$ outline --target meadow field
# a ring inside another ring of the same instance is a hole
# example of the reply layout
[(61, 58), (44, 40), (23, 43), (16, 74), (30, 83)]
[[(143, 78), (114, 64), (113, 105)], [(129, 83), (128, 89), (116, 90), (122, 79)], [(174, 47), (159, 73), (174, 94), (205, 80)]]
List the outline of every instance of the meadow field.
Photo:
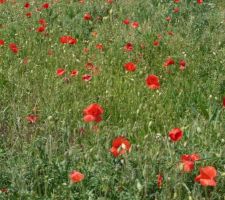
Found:
[(0, 0), (0, 199), (20, 200), (225, 200), (225, 0), (44, 0)]

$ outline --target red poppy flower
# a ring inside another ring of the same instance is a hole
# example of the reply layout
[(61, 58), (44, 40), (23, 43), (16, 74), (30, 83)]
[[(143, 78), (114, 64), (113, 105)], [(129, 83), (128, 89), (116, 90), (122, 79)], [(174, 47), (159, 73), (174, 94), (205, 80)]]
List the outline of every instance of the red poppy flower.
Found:
[(36, 31), (37, 32), (44, 32), (45, 30), (45, 26), (41, 26), (37, 28)]
[(131, 43), (127, 43), (124, 47), (124, 50), (127, 51), (132, 51), (133, 49), (133, 45)]
[(71, 44), (72, 45), (77, 43), (77, 39), (74, 38), (70, 36), (64, 36), (60, 37), (60, 42), (63, 44)]
[(134, 63), (130, 62), (129, 62), (125, 64), (124, 63), (124, 68), (128, 71), (135, 71), (136, 69), (136, 65)]
[(70, 74), (71, 77), (77, 76), (78, 75), (78, 71), (76, 70), (72, 70)]
[(87, 70), (94, 70), (96, 68), (93, 63), (89, 62), (88, 63), (87, 62), (85, 66)]
[(26, 118), (26, 119), (28, 122), (33, 124), (34, 123), (38, 120), (38, 116), (37, 115), (31, 114), (32, 115), (28, 115)]
[(171, 36), (175, 35), (174, 34), (174, 32), (172, 31), (168, 31), (167, 34)]
[(38, 23), (42, 25), (42, 26), (46, 26), (47, 24), (45, 19), (41, 18), (42, 19), (39, 19)]
[(93, 77), (89, 74), (85, 74), (82, 76), (82, 80), (86, 82), (91, 80), (92, 78)]
[(178, 128), (176, 128), (172, 129), (169, 133), (169, 136), (172, 141), (175, 142), (176, 142), (182, 139), (183, 133), (183, 131), (182, 130)]
[(14, 53), (17, 54), (19, 50), (16, 44), (14, 43), (10, 43), (9, 46), (10, 50)]
[(85, 177), (84, 174), (83, 174), (79, 172), (74, 170), (75, 171), (72, 171), (69, 175), (70, 181), (73, 183), (81, 182), (84, 178)]
[(91, 17), (90, 13), (85, 13), (83, 17), (83, 19), (87, 21), (92, 19), (92, 15)]
[(200, 183), (203, 186), (216, 186), (217, 182), (216, 184), (215, 177), (217, 176), (217, 172), (215, 168), (211, 166), (205, 166), (207, 167), (200, 168), (200, 175), (196, 176), (195, 181)]
[(50, 7), (49, 4), (50, 3), (44, 3), (42, 6), (42, 8), (47, 9)]
[(28, 64), (28, 60), (29, 61), (27, 57), (26, 56), (23, 60), (23, 64), (26, 64), (24, 65)]
[(129, 19), (125, 19), (124, 21), (123, 19), (123, 24), (128, 25), (129, 25), (130, 21)]
[(169, 57), (170, 58), (166, 58), (168, 59), (164, 62), (163, 66), (166, 67), (170, 66), (171, 65), (175, 64), (174, 60), (173, 59)]
[(57, 76), (61, 76), (65, 74), (66, 71), (62, 68), (59, 68), (59, 70), (58, 68), (56, 72)]
[(163, 183), (163, 176), (160, 174), (158, 174), (157, 177), (157, 182), (158, 188), (161, 188)]
[(126, 153), (126, 152), (131, 150), (131, 145), (129, 141), (124, 137), (122, 136), (118, 136), (120, 137), (115, 138), (112, 143), (112, 148), (111, 146), (110, 152), (114, 155), (112, 156), (117, 157), (119, 156)]
[[(2, 188), (1, 190), (0, 188), (0, 192), (4, 193), (8, 193), (8, 189), (6, 188)], [(1, 3), (1, 2), (0, 1), (0, 3)]]
[(157, 37), (160, 41), (162, 38), (163, 38), (161, 34), (158, 34)]
[(179, 3), (181, 1), (179, 0), (174, 0), (174, 3)]
[(31, 14), (33, 13), (30, 12), (26, 13), (27, 18), (28, 17), (31, 17), (33, 15)]
[(112, 4), (113, 2), (113, 0), (106, 0), (107, 3)]
[(166, 16), (166, 21), (171, 21), (171, 17), (169, 15), (167, 18)]
[(0, 0), (0, 4), (2, 4), (6, 2), (6, 0)]
[(159, 46), (159, 44), (160, 44), (158, 40), (155, 40), (153, 43), (154, 46)]
[(98, 35), (99, 34), (95, 31), (91, 32), (91, 34), (93, 37), (97, 37)]
[(100, 43), (96, 45), (96, 48), (100, 50), (103, 50), (103, 45), (104, 44)]
[(0, 46), (3, 46), (5, 44), (4, 40), (1, 40), (0, 38)]
[(193, 170), (194, 168), (195, 161), (199, 160), (200, 158), (201, 157), (197, 154), (189, 154), (191, 155), (184, 154), (186, 155), (182, 155), (181, 158), (181, 163), (183, 166), (183, 171), (185, 172), (189, 172)]
[(193, 161), (197, 161), (200, 160), (200, 156), (197, 154), (193, 154), (189, 155), (191, 160)]
[(177, 7), (173, 9), (174, 14), (175, 13), (178, 13), (179, 12), (179, 8)]
[(185, 60), (180, 60), (179, 64), (180, 66), (180, 70), (184, 70), (186, 68), (186, 64)]
[(153, 75), (149, 75), (146, 79), (146, 83), (149, 88), (153, 90), (161, 88), (160, 87), (159, 78), (155, 75), (151, 74)]
[(29, 7), (30, 9), (30, 4), (31, 3), (27, 2), (24, 4), (24, 8), (28, 9)]
[(86, 55), (89, 51), (89, 49), (88, 48), (84, 48), (83, 51)]
[(83, 110), (83, 112), (84, 118), (83, 118), (85, 122), (94, 122), (92, 121), (98, 122), (102, 121), (102, 116), (101, 116), (104, 112), (103, 108), (98, 104), (97, 103), (93, 103)]
[(139, 27), (139, 23), (136, 21), (132, 23), (132, 27), (134, 28), (138, 28)]
[(203, 2), (203, 0), (197, 0), (197, 1), (198, 4), (202, 4)]

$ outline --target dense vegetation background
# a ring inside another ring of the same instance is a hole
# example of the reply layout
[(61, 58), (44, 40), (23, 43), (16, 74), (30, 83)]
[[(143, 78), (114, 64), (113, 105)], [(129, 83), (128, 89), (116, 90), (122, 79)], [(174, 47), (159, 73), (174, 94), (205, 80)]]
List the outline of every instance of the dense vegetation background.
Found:
[[(116, 0), (110, 1), (100, 0), (30, 1), (30, 8), (23, 7), (27, 0), (0, 2), (0, 38), (5, 42), (0, 48), (0, 199), (76, 199), (111, 200), (168, 199), (225, 199), (225, 113), (222, 100), (225, 95), (225, 8), (224, 0), (205, 0), (201, 5), (195, 0), (180, 0), (179, 4), (171, 0)], [(204, 187), (193, 180), (199, 173), (199, 167), (212, 166), (217, 170), (216, 187)], [(104, 110), (102, 122), (83, 122), (83, 110), (92, 103), (98, 103)], [(115, 158), (110, 152), (113, 140), (121, 135), (127, 138), (132, 146), (131, 151)], [(201, 159), (195, 163), (193, 172), (185, 173), (179, 165), (181, 155), (198, 153)], [(154, 91), (147, 87), (145, 80), (150, 73), (159, 76), (160, 88)], [(177, 142), (172, 142), (168, 136), (169, 131), (178, 126), (183, 132), (183, 138)], [(85, 177), (80, 183), (70, 183), (69, 174), (74, 170), (82, 172)], [(77, 39), (76, 45), (61, 44), (59, 38), (68, 35)], [(135, 63), (137, 69), (132, 72), (125, 70), (124, 65), (127, 61)], [(45, 19), (44, 32), (38, 31), (39, 19)], [(165, 68), (163, 65), (167, 58), (172, 58), (176, 63)], [(179, 60), (185, 60), (186, 64), (184, 71), (179, 69)], [(127, 43), (133, 44), (133, 50), (128, 52), (123, 49)], [(160, 173), (163, 177), (163, 184), (158, 188), (157, 177)], [(91, 74), (93, 78), (89, 81), (81, 80), (84, 74)], [(88, 70), (85, 63), (93, 63), (97, 70)], [(66, 71), (62, 76), (57, 76), (56, 72), (60, 67)], [(38, 117), (32, 124), (27, 117), (32, 114)], [(18, 50), (13, 50), (8, 47), (10, 43), (16, 43)], [(71, 77), (70, 71), (76, 69), (79, 75)], [(90, 13), (92, 19), (84, 20), (85, 13)], [(130, 25), (123, 24), (124, 19), (129, 19)], [(138, 22), (139, 27), (132, 27), (132, 22)], [(50, 3), (48, 8), (43, 7), (43, 3)], [(102, 43), (103, 49), (95, 47)], [(179, 11), (173, 11), (178, 7)]]

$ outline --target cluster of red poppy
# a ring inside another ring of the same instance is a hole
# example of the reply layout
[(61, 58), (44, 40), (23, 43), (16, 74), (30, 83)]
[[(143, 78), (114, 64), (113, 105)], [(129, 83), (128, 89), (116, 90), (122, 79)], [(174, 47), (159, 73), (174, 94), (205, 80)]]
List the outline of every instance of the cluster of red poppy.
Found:
[[(50, 4), (48, 3), (43, 3), (40, 8), (37, 8), (36, 11), (39, 12), (43, 10), (43, 9), (47, 9), (50, 8)], [(28, 2), (27, 1), (24, 5), (25, 10), (29, 10), (31, 6), (32, 5)], [(31, 17), (32, 16), (32, 12), (27, 12), (26, 15), (27, 17)], [(43, 27), (39, 29), (44, 29), (44, 27)], [(37, 31), (40, 32), (44, 32), (42, 31)]]
[[(200, 174), (195, 177), (195, 181), (200, 183), (203, 186), (216, 186), (216, 181), (215, 179), (217, 175), (217, 172), (215, 168), (211, 166), (207, 166), (205, 167), (201, 167), (200, 170)], [(114, 157), (117, 157), (131, 151), (131, 145), (128, 139), (122, 136), (118, 136), (113, 140), (112, 145), (110, 151)], [(186, 155), (182, 155), (180, 160), (182, 168), (184, 172), (191, 172), (194, 168), (194, 166), (195, 162), (200, 160), (200, 156), (197, 154), (184, 154)], [(103, 109), (97, 104), (92, 104), (85, 109), (84, 110), (84, 118), (85, 118), (89, 119), (86, 121), (94, 121), (103, 113)], [(84, 178), (84, 174), (81, 173), (77, 171), (74, 171), (70, 173), (70, 179), (72, 183), (76, 183), (82, 181)], [(176, 128), (169, 132), (169, 136), (171, 137), (172, 136), (171, 140), (175, 141), (179, 141), (182, 137), (183, 133), (179, 128)], [(159, 188), (161, 188), (164, 180), (163, 175), (159, 174), (157, 176), (157, 184)]]
[[(170, 57), (168, 57), (164, 63), (163, 66), (166, 67), (171, 66), (169, 65), (174, 65), (175, 63), (174, 59)], [(184, 70), (186, 67), (186, 61), (184, 60), (180, 60), (179, 63), (180, 70)]]
[[(179, 7), (175, 7), (173, 10), (174, 13), (178, 13), (180, 11)], [(198, 5), (199, 4), (202, 4), (203, 2), (203, 0), (197, 0)], [(174, 0), (174, 3), (180, 3), (180, 0)]]
[(47, 26), (46, 20), (42, 18), (38, 21), (38, 22), (40, 26), (36, 29), (36, 32), (44, 32)]
[[(159, 77), (153, 74), (149, 75), (148, 76), (146, 79), (146, 83), (147, 87), (153, 90), (158, 89), (160, 88)], [(128, 62), (124, 64), (124, 67), (126, 71), (132, 72), (136, 71), (137, 67), (137, 65), (133, 62)], [(133, 45), (132, 43), (126, 43), (123, 48), (125, 52), (129, 52), (133, 51), (134, 46)]]
[[(195, 181), (200, 183), (203, 186), (216, 186), (216, 182), (215, 177), (217, 176), (217, 172), (215, 168), (211, 166), (207, 166), (205, 167), (201, 167), (200, 170), (200, 175), (196, 176)], [(111, 149), (110, 150), (114, 157), (117, 157), (131, 151), (131, 144), (128, 139), (123, 136), (118, 136), (113, 140)], [(99, 105), (99, 104), (95, 103), (88, 106), (88, 107), (83, 110), (84, 117), (84, 121), (87, 122), (100, 122), (102, 119), (102, 115), (104, 112), (103, 108)], [(194, 166), (195, 162), (200, 160), (200, 156), (197, 154), (184, 154), (183, 156), (182, 154), (180, 161), (184, 172), (191, 172), (194, 168)], [(183, 131), (179, 128), (173, 128), (169, 133), (169, 137), (173, 142), (177, 142), (181, 140), (183, 136)], [(84, 175), (79, 172), (75, 171), (74, 171), (70, 174), (70, 178), (73, 183), (75, 183), (81, 181), (84, 179)], [(158, 187), (161, 188), (163, 183), (163, 177), (160, 173), (157, 177), (157, 179)]]
[(130, 21), (128, 18), (123, 20), (123, 24), (128, 25), (132, 24), (131, 25), (131, 27), (135, 29), (139, 27), (139, 23), (137, 21), (131, 22)]
[[(202, 4), (203, 2), (203, 0), (197, 0), (198, 5), (199, 4)], [(180, 3), (181, 0), (174, 0), (174, 3)]]
[[(56, 71), (57, 76), (63, 76), (66, 72), (66, 70), (62, 68), (58, 68)], [(75, 69), (70, 72), (70, 77), (73, 77), (78, 75), (78, 70)]]
[[(217, 185), (215, 178), (217, 176), (217, 172), (215, 168), (211, 166), (207, 166), (205, 167), (201, 167), (200, 170), (200, 174), (195, 177), (195, 182), (199, 182), (202, 186), (206, 187), (207, 186), (211, 186), (213, 187)], [(157, 177), (157, 184), (159, 188), (161, 188), (163, 183), (163, 176), (160, 174), (158, 174)], [(187, 164), (188, 161), (185, 161), (186, 163), (184, 163), (184, 169), (189, 170), (190, 170), (190, 166), (192, 171), (193, 161), (189, 161), (192, 163)]]
[[(83, 121), (88, 123), (91, 122), (100, 123), (103, 119), (104, 109), (97, 103), (92, 103), (83, 110)], [(216, 169), (212, 166), (200, 167), (200, 174), (196, 176), (195, 181), (199, 183), (204, 186), (216, 186), (216, 179), (217, 173)], [(112, 145), (109, 151), (115, 158), (125, 154), (131, 151), (131, 144), (127, 138), (123, 136), (118, 136), (112, 141)], [(184, 172), (190, 172), (194, 170), (195, 162), (200, 161), (200, 156), (194, 153), (192, 154), (186, 154), (182, 155), (180, 159), (180, 163)], [(154, 90), (160, 89), (160, 84), (159, 77), (153, 74), (149, 74), (145, 80), (146, 84), (149, 89)], [(168, 134), (168, 136), (172, 142), (177, 142), (181, 140), (184, 134), (180, 128), (173, 128)], [(69, 177), (72, 183), (76, 183), (82, 181), (85, 176), (81, 172), (73, 170), (69, 175)], [(66, 44), (73, 45), (77, 44), (78, 40), (70, 35), (64, 35), (59, 38), (59, 42), (62, 44)], [(126, 62), (123, 66), (126, 71), (131, 72), (135, 72), (137, 69), (137, 62)], [(36, 30), (36, 32), (43, 32), (46, 30), (47, 24), (45, 19), (40, 19), (38, 22), (40, 26)], [(136, 21), (130, 22), (130, 19), (124, 19), (122, 24), (129, 25), (135, 29), (139, 27), (139, 23)], [(32, 124), (36, 123), (39, 118), (36, 114), (31, 114), (26, 117), (27, 121)], [(166, 68), (176, 63), (174, 59), (169, 56), (162, 65)], [(130, 52), (134, 50), (134, 45), (129, 42), (124, 45), (123, 50), (126, 52)], [(19, 49), (15, 43), (10, 43), (9, 46), (10, 50), (15, 54), (19, 52)], [(61, 77), (66, 74), (66, 70), (62, 68), (58, 68), (56, 71), (56, 76)], [(95, 71), (98, 69), (89, 61), (85, 66), (87, 70)], [(161, 187), (163, 183), (163, 176), (160, 174), (158, 174), (157, 179), (158, 187)], [(92, 20), (92, 15), (87, 11), (82, 18), (86, 21)], [(89, 81), (92, 79), (92, 75), (88, 74), (84, 74), (81, 78), (85, 81)], [(180, 69), (183, 70), (186, 68), (186, 61), (182, 59), (179, 62)], [(162, 36), (158, 36), (158, 39), (153, 42), (153, 45), (156, 47), (160, 45), (161, 37)], [(44, 9), (47, 9), (51, 6), (47, 3), (44, 3), (37, 11)], [(70, 77), (74, 77), (78, 75), (78, 70), (74, 69), (70, 73)], [(102, 43), (96, 44), (96, 48), (102, 51), (105, 49)], [(30, 5), (29, 1), (23, 5), (25, 9), (29, 9), (31, 5)], [(175, 7), (173, 10), (174, 13), (178, 13), (181, 8)], [(0, 40), (0, 46), (5, 46), (5, 40)], [(202, 4), (204, 0), (197, 0), (197, 4)], [(171, 21), (171, 17), (170, 16), (166, 17), (166, 21)], [(31, 17), (31, 11), (25, 14), (29, 17)], [(223, 107), (225, 107), (225, 96), (223, 99)], [(180, 3), (180, 0), (174, 0), (174, 3)], [(1, 4), (6, 2), (6, 0), (0, 0)], [(173, 31), (169, 31), (168, 34), (173, 35)], [(88, 48), (84, 48), (84, 52), (88, 52)], [(107, 0), (108, 3), (112, 3), (112, 0)], [(69, 80), (66, 76), (63, 80)], [(79, 2), (84, 3), (84, 0), (82, 0)], [(97, 35), (97, 32), (92, 34)]]
[[(48, 9), (50, 5), (48, 4), (50, 3), (46, 3), (42, 4), (42, 6), (43, 9)], [(29, 8), (30, 7), (30, 3), (28, 2), (27, 1), (24, 5), (25, 8)], [(6, 3), (7, 0), (0, 0), (0, 4)]]
[[(114, 157), (117, 157), (130, 151), (131, 149), (131, 145), (129, 141), (124, 137), (123, 136), (119, 136), (113, 140), (111, 149), (110, 150)], [(97, 104), (92, 104), (84, 110), (84, 118), (90, 115), (92, 116), (90, 118), (92, 122), (95, 118), (96, 116), (98, 118), (103, 112), (102, 108)], [(81, 181), (83, 180), (85, 176), (81, 172), (77, 171), (72, 171), (69, 175), (70, 180), (72, 183), (76, 183)]]
[[(9, 43), (9, 45), (8, 46), (12, 53), (17, 54), (19, 52), (19, 48), (18, 48), (17, 44), (13, 43)], [(5, 45), (5, 41), (1, 39), (0, 40), (0, 47)]]
[[(97, 75), (99, 72), (99, 71), (98, 67), (94, 66), (93, 63), (90, 62), (86, 63), (85, 68), (85, 69), (90, 71), (93, 75)], [(58, 77), (62, 77), (64, 74), (65, 76), (66, 70), (63, 68), (59, 68), (56, 70), (56, 74)], [(83, 74), (82, 76), (82, 80), (86, 82), (90, 81), (92, 78), (92, 76), (91, 74)], [(74, 77), (78, 75), (78, 70), (74, 69), (70, 71), (70, 77)], [(68, 77), (64, 77), (64, 80), (67, 81), (70, 79)]]
[[(106, 3), (112, 4), (113, 2), (113, 0), (105, 0)], [(80, 0), (78, 1), (82, 4), (85, 4), (85, 0)]]
[(73, 36), (69, 36), (65, 35), (67, 36), (61, 36), (60, 39), (60, 43), (64, 44), (68, 44), (73, 45), (77, 43), (77, 39), (72, 37)]

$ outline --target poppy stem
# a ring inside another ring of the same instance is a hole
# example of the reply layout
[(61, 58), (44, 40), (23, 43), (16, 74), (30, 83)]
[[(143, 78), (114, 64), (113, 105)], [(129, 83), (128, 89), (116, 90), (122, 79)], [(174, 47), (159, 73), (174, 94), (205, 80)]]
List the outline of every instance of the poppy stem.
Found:
[(210, 200), (207, 192), (207, 187), (205, 187), (204, 190), (205, 194), (205, 198), (206, 200)]

